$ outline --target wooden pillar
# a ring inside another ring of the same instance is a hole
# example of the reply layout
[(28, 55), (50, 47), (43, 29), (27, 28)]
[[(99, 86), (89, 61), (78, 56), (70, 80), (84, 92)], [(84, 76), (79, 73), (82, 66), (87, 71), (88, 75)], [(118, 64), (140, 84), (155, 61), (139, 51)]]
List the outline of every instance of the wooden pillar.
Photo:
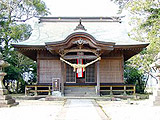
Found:
[(49, 95), (51, 95), (51, 86), (48, 86), (48, 91), (49, 89), (48, 94)]
[(98, 60), (97, 65), (97, 95), (100, 96), (100, 73), (99, 75), (100, 67), (99, 69), (100, 65), (100, 62)]
[(113, 95), (112, 88), (112, 86), (110, 86), (110, 95)]
[(134, 84), (133, 91), (134, 96), (136, 92), (136, 88)]
[(124, 85), (124, 93), (122, 94), (126, 95), (126, 85)]
[(27, 86), (25, 86), (25, 96), (27, 96)]
[(64, 95), (64, 86), (65, 74), (65, 67), (64, 62), (61, 62), (61, 93), (63, 97)]
[(37, 83), (41, 82), (40, 81), (40, 58), (39, 60), (40, 56), (40, 51), (37, 51)]
[(38, 95), (37, 90), (37, 86), (35, 86), (35, 96), (37, 96)]

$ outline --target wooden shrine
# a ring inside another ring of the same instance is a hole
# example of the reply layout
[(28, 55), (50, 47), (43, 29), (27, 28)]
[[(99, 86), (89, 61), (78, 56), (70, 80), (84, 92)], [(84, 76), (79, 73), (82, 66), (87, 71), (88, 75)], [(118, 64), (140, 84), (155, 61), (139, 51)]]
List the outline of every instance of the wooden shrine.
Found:
[(70, 86), (94, 86), (96, 89), (96, 94), (100, 95), (101, 86), (124, 85), (123, 72), (124, 74), (124, 62), (141, 51), (148, 46), (148, 43), (145, 43), (132, 40), (127, 36), (127, 32), (124, 30), (123, 23), (120, 17), (41, 17), (39, 23), (36, 24), (33, 33), (29, 39), (25, 41), (18, 43), (12, 44), (16, 49), (23, 54), (36, 61), (37, 61), (38, 67), (37, 65), (38, 85), (47, 84), (52, 84), (52, 78), (60, 78), (60, 90), (62, 94), (65, 94), (65, 87)]

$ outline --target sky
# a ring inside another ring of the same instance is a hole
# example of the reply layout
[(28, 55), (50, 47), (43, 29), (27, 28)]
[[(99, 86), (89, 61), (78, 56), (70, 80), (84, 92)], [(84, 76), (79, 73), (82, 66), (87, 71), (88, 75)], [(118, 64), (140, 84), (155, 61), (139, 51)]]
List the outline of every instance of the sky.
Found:
[(118, 6), (109, 0), (44, 0), (44, 1), (49, 9), (49, 10), (51, 13), (50, 17), (51, 16), (57, 16), (55, 17), (64, 16), (116, 16), (116, 14), (118, 11)]

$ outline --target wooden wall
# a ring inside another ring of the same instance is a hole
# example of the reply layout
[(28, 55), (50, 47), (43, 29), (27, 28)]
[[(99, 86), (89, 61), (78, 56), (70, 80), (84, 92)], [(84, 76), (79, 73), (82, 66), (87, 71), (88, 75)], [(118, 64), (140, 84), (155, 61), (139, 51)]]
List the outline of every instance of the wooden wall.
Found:
[(58, 57), (53, 55), (48, 51), (38, 51), (37, 55), (38, 69), (37, 74), (38, 72), (38, 82), (41, 83), (52, 83), (52, 78), (60, 78), (61, 80), (61, 62)]
[(116, 58), (117, 59), (111, 58), (113, 59), (109, 59), (105, 58), (107, 59), (102, 59), (100, 62), (100, 82), (103, 83), (121, 83), (125, 82), (123, 80), (123, 59), (119, 58), (120, 59)]
[(52, 83), (52, 78), (61, 78), (61, 64), (60, 60), (40, 60), (39, 63), (40, 61), (39, 72), (39, 83)]
[[(102, 56), (102, 58), (100, 61), (100, 82), (103, 83), (122, 83), (124, 82), (123, 77), (123, 54), (118, 52), (115, 52), (114, 50), (113, 55), (111, 54), (107, 56)], [(37, 56), (38, 68), (38, 72), (37, 70), (38, 75), (38, 79), (39, 83), (50, 83), (52, 82), (52, 78), (58, 78), (62, 79), (61, 72), (61, 61), (59, 60), (59, 56), (50, 54), (49, 51), (39, 51)], [(95, 82), (96, 80), (96, 74), (95, 76)], [(95, 65), (95, 69), (96, 71), (96, 67)], [(66, 68), (65, 66), (65, 70), (66, 72)], [(65, 83), (65, 80), (64, 81)]]

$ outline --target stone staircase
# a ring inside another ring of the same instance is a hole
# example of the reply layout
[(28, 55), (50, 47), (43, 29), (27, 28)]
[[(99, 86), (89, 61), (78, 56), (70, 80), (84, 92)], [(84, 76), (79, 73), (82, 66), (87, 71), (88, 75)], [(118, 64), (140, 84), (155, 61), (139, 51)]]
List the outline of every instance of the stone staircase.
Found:
[(96, 94), (96, 90), (95, 86), (91, 87), (83, 87), (85, 86), (81, 87), (77, 86), (79, 87), (70, 87), (66, 86), (68, 87), (65, 86), (65, 96), (70, 97), (96, 97), (97, 95)]

